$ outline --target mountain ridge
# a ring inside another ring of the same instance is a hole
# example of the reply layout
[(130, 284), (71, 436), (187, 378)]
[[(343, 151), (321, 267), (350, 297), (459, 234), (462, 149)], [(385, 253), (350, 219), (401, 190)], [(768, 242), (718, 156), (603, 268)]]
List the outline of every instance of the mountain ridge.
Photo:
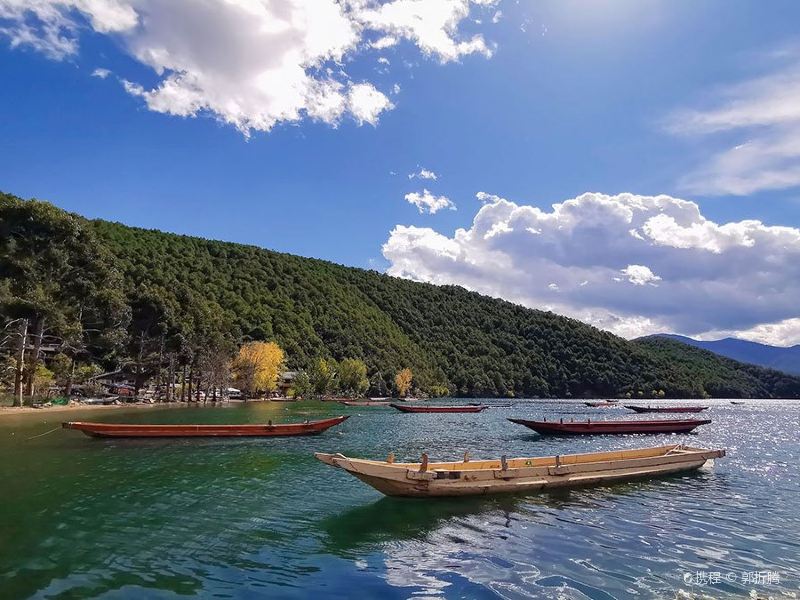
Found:
[(661, 333), (654, 336), (672, 339), (685, 344), (704, 349), (735, 360), (781, 371), (794, 375), (800, 375), (800, 344), (787, 347), (775, 346), (738, 338), (728, 337), (717, 340), (697, 340), (693, 338), (676, 334)]

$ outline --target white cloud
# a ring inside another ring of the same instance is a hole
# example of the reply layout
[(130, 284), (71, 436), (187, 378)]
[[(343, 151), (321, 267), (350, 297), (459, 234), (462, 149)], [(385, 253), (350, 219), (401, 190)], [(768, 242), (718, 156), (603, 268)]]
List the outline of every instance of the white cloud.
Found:
[(434, 181), (438, 179), (438, 175), (434, 172), (423, 167), (419, 171), (409, 174), (407, 178), (412, 179), (417, 178), (421, 179), (434, 180)]
[(415, 205), (418, 209), (420, 213), (434, 214), (440, 210), (445, 209), (455, 210), (456, 206), (450, 199), (445, 196), (436, 196), (426, 189), (423, 189), (422, 193), (416, 192), (409, 193), (405, 195), (405, 200), (411, 204)]
[(660, 281), (662, 278), (654, 274), (649, 267), (642, 265), (629, 265), (620, 271), (627, 279), (631, 283), (635, 285), (657, 285), (656, 282)]
[(726, 88), (715, 94), (715, 99), (709, 108), (677, 110), (666, 120), (666, 128), (675, 135), (702, 136), (704, 141), (711, 136), (723, 134), (737, 134), (738, 140), (733, 144), (712, 152), (709, 159), (680, 180), (681, 188), (692, 193), (715, 195), (748, 195), (759, 191), (791, 188), (800, 186), (800, 49), (788, 48), (772, 57), (783, 62), (770, 73)]
[(492, 18), (492, 23), (495, 24), (499, 23), (499, 22), (502, 18), (503, 14), (501, 10), (497, 10), (494, 14)]
[(384, 36), (368, 44), (373, 48), (378, 49), (385, 49), (394, 46), (399, 43), (399, 39), (393, 36)]
[(394, 106), (371, 82), (352, 83), (343, 66), (369, 48), (387, 48), (407, 39), (425, 53), (445, 63), (471, 53), (492, 54), (480, 33), (464, 38), (458, 28), (476, 6), (488, 4), (483, 0), (316, 0), (312, 3), (305, 0), (0, 0), (0, 34), (9, 38), (12, 47), (29, 46), (57, 60), (77, 53), (80, 32), (88, 26), (99, 34), (112, 34), (126, 52), (155, 72), (159, 81), (152, 87), (130, 80), (124, 83), (125, 89), (143, 100), (150, 110), (186, 117), (209, 114), (249, 135), (253, 131), (268, 131), (277, 124), (297, 122), (307, 118), (335, 125), (347, 116), (359, 123), (376, 124), (381, 115)]
[(110, 69), (102, 68), (97, 68), (92, 72), (91, 76), (102, 79), (106, 79), (111, 73)]
[(723, 330), (707, 332), (700, 337), (699, 339), (714, 340), (726, 337), (734, 337), (767, 344), (781, 346), (791, 346), (800, 343), (800, 318), (790, 318), (774, 323), (770, 323), (758, 325), (749, 329), (737, 331)]
[(393, 105), (386, 96), (377, 90), (372, 84), (366, 83), (360, 83), (352, 86), (349, 92), (349, 109), (353, 116), (359, 124), (368, 123), (372, 125), (376, 125), (380, 114), (386, 110), (393, 108)]
[(382, 4), (370, 3), (359, 12), (359, 19), (369, 28), (383, 31), (392, 39), (404, 38), (413, 41), (424, 53), (436, 57), (442, 63), (456, 60), (465, 55), (476, 53), (491, 57), (492, 50), (481, 35), (477, 34), (468, 39), (460, 39), (458, 32), (459, 23), (469, 17), (471, 4), (494, 5), (493, 1), (478, 0), (472, 3), (468, 0), (391, 0)]
[(396, 226), (383, 247), (383, 254), (390, 263), (388, 274), (441, 284), (455, 284), (533, 307), (565, 314), (629, 337), (665, 331), (696, 335), (717, 331), (748, 332), (774, 342), (800, 341), (800, 329), (793, 325), (800, 316), (800, 229), (766, 225), (753, 219), (719, 224), (704, 217), (697, 204), (668, 196), (610, 195), (590, 193), (553, 205), (551, 211), (517, 203), (483, 192), (481, 205), (469, 229), (457, 229), (451, 237), (427, 228)]
[(0, 0), (0, 19), (7, 22), (0, 26), (0, 34), (8, 37), (12, 47), (28, 46), (54, 59), (61, 59), (76, 52), (79, 25), (73, 17), (74, 11), (79, 11), (89, 19), (91, 27), (99, 33), (114, 33), (135, 27), (137, 23), (137, 13), (122, 0)]
[(480, 191), (476, 194), (476, 198), (483, 203), (487, 203), (494, 202), (501, 199), (499, 196), (485, 192)]

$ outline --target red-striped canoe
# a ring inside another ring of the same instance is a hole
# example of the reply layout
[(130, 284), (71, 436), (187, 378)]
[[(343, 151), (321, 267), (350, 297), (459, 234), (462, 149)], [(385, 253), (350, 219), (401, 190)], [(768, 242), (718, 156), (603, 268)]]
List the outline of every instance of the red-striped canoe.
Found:
[(656, 407), (647, 406), (625, 405), (625, 408), (632, 410), (638, 413), (697, 413), (705, 410), (709, 408), (708, 406), (678, 406)]
[(273, 437), (314, 435), (322, 432), (345, 421), (349, 416), (341, 416), (330, 419), (283, 424), (252, 424), (230, 425), (198, 424), (187, 425), (133, 424), (81, 422), (62, 422), (62, 428), (78, 430), (91, 437), (138, 438), (183, 437)]
[(699, 426), (711, 423), (711, 420), (685, 419), (637, 420), (615, 421), (606, 420), (590, 421), (537, 421), (521, 419), (509, 419), (510, 421), (527, 427), (541, 434), (566, 435), (619, 434), (644, 433), (687, 433)]
[(410, 413), (478, 413), (490, 407), (485, 405), (462, 405), (444, 406), (422, 405), (408, 405), (393, 403), (389, 405), (400, 411)]

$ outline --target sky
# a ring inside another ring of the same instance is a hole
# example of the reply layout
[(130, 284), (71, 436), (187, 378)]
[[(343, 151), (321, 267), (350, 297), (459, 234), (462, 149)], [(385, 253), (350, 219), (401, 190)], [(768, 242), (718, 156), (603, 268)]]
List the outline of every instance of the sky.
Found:
[(26, 198), (37, 197), (86, 216), (202, 237), (240, 242), (434, 283), (448, 283), (576, 318), (630, 338), (658, 332), (674, 332), (705, 339), (733, 336), (784, 346), (800, 343), (800, 30), (800, 3), (793, 1), (503, 0), (0, 0), (0, 189)]

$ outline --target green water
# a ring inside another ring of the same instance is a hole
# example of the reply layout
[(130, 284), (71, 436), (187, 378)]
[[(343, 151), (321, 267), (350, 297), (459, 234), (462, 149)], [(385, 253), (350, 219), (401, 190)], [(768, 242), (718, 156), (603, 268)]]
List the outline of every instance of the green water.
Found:
[[(405, 415), (384, 407), (348, 408), (329, 403), (251, 404), (220, 408), (156, 408), (33, 413), (0, 416), (0, 472), (3, 482), (0, 513), (0, 598), (171, 598), (192, 596), (246, 598), (364, 597), (405, 598), (413, 596), (487, 598), (629, 598), (674, 597), (679, 590), (707, 593), (715, 597), (798, 593), (800, 562), (800, 455), (798, 403), (752, 401), (742, 407), (715, 400), (707, 413), (714, 422), (690, 436), (604, 436), (589, 438), (543, 438), (506, 421), (506, 417), (541, 417), (612, 418), (621, 412), (587, 408), (578, 403), (523, 403), (478, 414)], [(312, 451), (331, 451), (379, 459), (394, 450), (399, 460), (417, 458), (425, 450), (435, 459), (458, 459), (468, 448), (474, 457), (555, 454), (679, 442), (729, 448), (729, 454), (710, 471), (658, 480), (529, 496), (442, 500), (387, 499), (357, 480), (314, 460)], [(317, 437), (274, 439), (99, 440), (68, 430), (51, 431), (62, 419), (175, 423), (233, 423), (299, 420), (349, 414), (353, 418)], [(699, 571), (737, 573), (736, 581), (710, 585), (688, 584), (685, 575)], [(781, 582), (755, 585), (740, 581), (744, 572), (778, 572)]]

